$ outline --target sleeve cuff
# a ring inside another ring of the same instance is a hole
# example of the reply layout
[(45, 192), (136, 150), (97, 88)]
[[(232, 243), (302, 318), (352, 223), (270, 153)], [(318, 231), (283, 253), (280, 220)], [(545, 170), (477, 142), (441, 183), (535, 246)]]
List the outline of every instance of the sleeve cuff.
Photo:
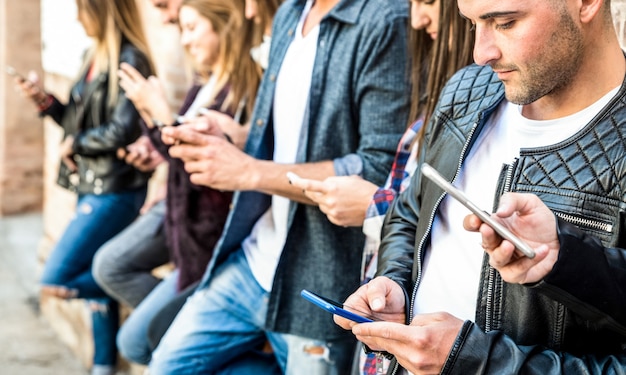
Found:
[(333, 162), (335, 173), (338, 176), (346, 176), (355, 175), (362, 176), (363, 172), (363, 162), (360, 156), (354, 154), (349, 154), (342, 157), (334, 159)]

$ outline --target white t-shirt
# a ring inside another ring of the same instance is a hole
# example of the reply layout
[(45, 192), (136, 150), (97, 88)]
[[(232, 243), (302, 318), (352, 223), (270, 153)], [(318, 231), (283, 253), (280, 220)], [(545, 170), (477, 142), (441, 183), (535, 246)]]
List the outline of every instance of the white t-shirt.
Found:
[[(302, 36), (302, 26), (314, 1), (308, 0), (298, 25), (296, 34), (287, 51), (276, 80), (276, 87), (273, 105), (274, 143), (274, 155), (273, 159), (276, 163), (287, 164), (295, 163), (301, 130), (306, 113), (319, 32), (319, 26), (315, 26), (306, 36)], [(270, 291), (278, 262), (283, 249), (287, 234), (287, 223), (290, 200), (284, 197), (273, 195), (271, 206), (255, 225), (250, 235), (242, 244), (243, 249), (252, 272), (259, 283), (265, 290)]]
[(212, 99), (216, 97), (217, 93), (214, 92), (216, 88), (217, 80), (217, 75), (212, 74), (207, 82), (201, 87), (193, 101), (183, 116), (190, 119), (198, 116), (201, 108), (204, 108), (211, 104)]
[[(534, 148), (558, 143), (572, 136), (589, 123), (617, 92), (617, 87), (591, 106), (577, 113), (560, 119), (541, 121), (531, 120), (522, 116), (521, 111), (522, 107), (505, 101), (490, 118), (462, 166), (461, 172), (454, 184), (467, 194), (468, 198), (486, 211), (493, 212), (494, 198), (498, 179), (503, 163), (510, 163), (518, 156), (520, 148)], [(466, 231), (462, 226), (463, 218), (470, 213), (468, 209), (449, 196), (446, 195), (437, 213), (432, 228), (432, 241), (426, 252), (422, 278), (415, 299), (414, 308), (415, 314), (443, 311), (448, 312), (461, 319), (474, 321), (483, 256), (480, 234)]]

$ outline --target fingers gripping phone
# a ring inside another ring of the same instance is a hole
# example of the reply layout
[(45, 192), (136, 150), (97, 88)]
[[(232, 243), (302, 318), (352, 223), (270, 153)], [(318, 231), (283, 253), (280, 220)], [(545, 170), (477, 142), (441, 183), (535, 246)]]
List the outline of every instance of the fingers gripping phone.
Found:
[(534, 258), (535, 254), (534, 250), (527, 244), (501, 224), (491, 217), (489, 213), (481, 209), (475, 204), (469, 200), (465, 194), (451, 184), (432, 167), (428, 163), (423, 163), (421, 167), (421, 173), (436, 184), (450, 195), (461, 203), (488, 225), (496, 231), (500, 236), (514, 244), (517, 249), (530, 259)]
[[(301, 291), (301, 296), (313, 303), (317, 306), (327, 311), (358, 323), (367, 323), (376, 321), (377, 319), (348, 306), (334, 301), (316, 294), (305, 289)], [(378, 353), (388, 359), (392, 359), (393, 355), (385, 351), (375, 351)], [(364, 346), (365, 353), (370, 353), (374, 352), (365, 345)]]
[(373, 317), (369, 317), (364, 313), (350, 307), (318, 295), (305, 289), (300, 292), (302, 297), (319, 307), (327, 311), (358, 323), (365, 323), (374, 321)]

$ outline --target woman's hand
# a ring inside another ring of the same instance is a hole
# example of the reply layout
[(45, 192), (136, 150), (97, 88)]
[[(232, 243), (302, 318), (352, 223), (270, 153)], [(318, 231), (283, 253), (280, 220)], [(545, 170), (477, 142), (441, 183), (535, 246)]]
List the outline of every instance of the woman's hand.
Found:
[(242, 125), (237, 122), (231, 117), (223, 113), (213, 110), (202, 110), (202, 115), (187, 122), (196, 124), (197, 129), (205, 128), (207, 133), (217, 136), (221, 136), (226, 138), (239, 148), (243, 150), (250, 130), (250, 124)]
[(16, 76), (14, 80), (16, 87), (22, 94), (22, 96), (26, 97), (30, 99), (34, 102), (36, 106), (41, 107), (45, 104), (48, 99), (48, 95), (40, 86), (39, 78), (36, 72), (32, 71), (28, 72), (28, 77)]
[[(131, 100), (136, 108), (144, 117), (157, 119), (166, 124), (173, 123), (173, 117), (163, 88), (158, 78), (151, 76), (147, 79), (142, 76), (134, 67), (127, 63), (121, 63), (118, 73), (120, 81), (120, 85), (125, 92), (126, 96)], [(151, 123), (147, 120), (147, 126), (152, 127)]]
[(165, 161), (162, 155), (156, 150), (147, 136), (140, 136), (135, 142), (130, 144), (125, 148), (118, 149), (117, 154), (118, 158), (122, 159), (127, 163), (133, 166), (140, 171), (145, 172), (153, 172), (158, 166), (158, 165)]
[(77, 165), (73, 158), (74, 153), (73, 149), (74, 137), (69, 134), (63, 141), (60, 146), (60, 156), (62, 161), (72, 172), (76, 172), (78, 170)]

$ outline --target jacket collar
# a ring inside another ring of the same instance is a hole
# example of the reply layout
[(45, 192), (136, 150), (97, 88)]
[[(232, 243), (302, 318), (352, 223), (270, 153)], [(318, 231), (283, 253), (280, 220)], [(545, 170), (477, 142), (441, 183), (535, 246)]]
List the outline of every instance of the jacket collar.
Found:
[[(356, 23), (363, 8), (367, 0), (340, 0), (339, 3), (323, 18), (331, 17), (340, 21), (344, 23), (352, 24)], [(297, 8), (300, 13), (308, 0), (294, 0), (293, 5), (292, 3), (293, 8)]]

